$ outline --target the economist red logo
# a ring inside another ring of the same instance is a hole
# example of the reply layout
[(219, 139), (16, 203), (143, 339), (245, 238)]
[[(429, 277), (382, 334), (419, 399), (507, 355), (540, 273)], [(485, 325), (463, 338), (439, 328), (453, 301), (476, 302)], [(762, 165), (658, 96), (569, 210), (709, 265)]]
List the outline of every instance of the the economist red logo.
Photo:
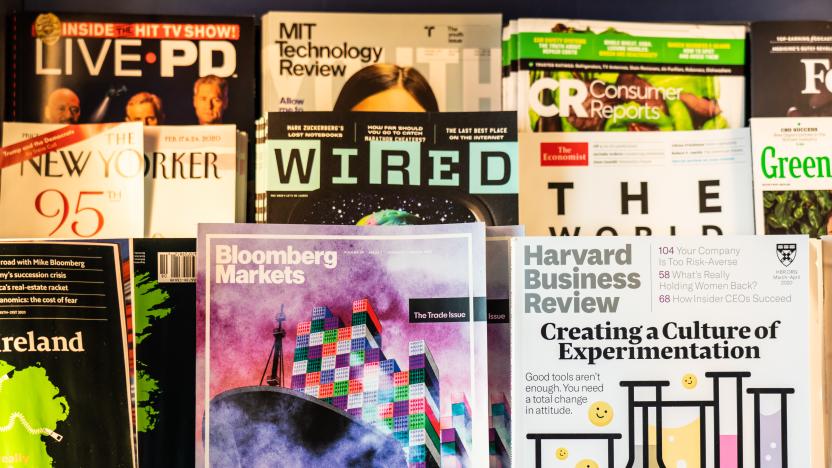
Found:
[(540, 162), (541, 166), (588, 166), (588, 143), (584, 142), (559, 142), (553, 143), (541, 143), (540, 150)]

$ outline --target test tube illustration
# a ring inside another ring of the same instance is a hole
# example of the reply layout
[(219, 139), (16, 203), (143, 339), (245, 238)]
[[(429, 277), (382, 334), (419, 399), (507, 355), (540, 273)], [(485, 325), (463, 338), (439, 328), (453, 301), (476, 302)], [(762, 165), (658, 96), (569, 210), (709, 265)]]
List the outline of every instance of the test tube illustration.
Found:
[(606, 442), (607, 460), (607, 468), (614, 468), (615, 459), (614, 454), (614, 440), (621, 439), (622, 435), (619, 433), (588, 433), (584, 434), (580, 433), (528, 433), (525, 438), (535, 441), (535, 468), (541, 468), (543, 463), (542, 444), (542, 440), (601, 440)]
[[(794, 393), (794, 388), (750, 388), (746, 391), (754, 397), (754, 468), (788, 468), (788, 443), (787, 420), (787, 396)], [(770, 414), (762, 414), (761, 402), (763, 398), (774, 398), (773, 404), (779, 409)]]
[[(666, 408), (695, 408), (699, 414), (699, 464), (701, 468), (707, 467), (708, 453), (707, 443), (708, 421), (708, 408), (713, 412), (713, 448), (711, 456), (714, 468), (739, 468), (743, 466), (743, 457), (741, 443), (743, 436), (743, 407), (742, 402), (744, 379), (750, 377), (750, 372), (709, 372), (704, 375), (713, 381), (713, 395), (711, 400), (663, 400), (662, 389), (670, 384), (666, 381), (624, 381), (619, 384), (628, 389), (628, 409), (629, 455), (627, 468), (655, 466), (667, 468), (664, 453), (663, 441), (664, 437), (663, 414)], [(655, 408), (655, 455), (651, 457), (649, 442), (649, 408)], [(655, 391), (653, 400), (636, 399), (635, 393), (638, 388), (651, 388)], [(641, 454), (636, 447), (636, 422), (640, 416), (641, 422)], [(726, 434), (723, 429), (731, 426), (736, 430)], [(655, 464), (651, 464), (651, 458), (655, 458)]]
[(713, 439), (715, 468), (740, 468), (744, 466), (742, 440), (743, 442), (743, 380), (751, 376), (750, 372), (706, 372), (705, 377), (712, 379), (714, 412), (714, 426)]
[[(662, 415), (661, 408), (663, 403), (662, 396), (662, 388), (670, 385), (669, 381), (621, 381), (620, 386), (627, 388), (628, 394), (628, 460), (625, 468), (632, 468), (636, 466), (650, 466), (649, 426), (649, 411), (651, 407), (655, 408), (656, 432), (656, 448), (655, 459), (659, 468), (667, 468), (662, 458)], [(634, 393), (640, 388), (654, 389), (654, 400), (637, 400)], [(640, 458), (636, 446), (636, 417), (641, 418), (641, 438), (642, 444)]]

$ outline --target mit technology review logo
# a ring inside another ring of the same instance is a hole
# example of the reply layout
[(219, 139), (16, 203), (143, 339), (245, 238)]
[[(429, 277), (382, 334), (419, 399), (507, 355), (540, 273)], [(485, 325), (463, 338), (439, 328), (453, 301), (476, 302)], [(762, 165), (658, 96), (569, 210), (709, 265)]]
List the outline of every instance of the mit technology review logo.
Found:
[(776, 246), (777, 258), (784, 267), (788, 267), (794, 260), (796, 256), (797, 244), (779, 243)]

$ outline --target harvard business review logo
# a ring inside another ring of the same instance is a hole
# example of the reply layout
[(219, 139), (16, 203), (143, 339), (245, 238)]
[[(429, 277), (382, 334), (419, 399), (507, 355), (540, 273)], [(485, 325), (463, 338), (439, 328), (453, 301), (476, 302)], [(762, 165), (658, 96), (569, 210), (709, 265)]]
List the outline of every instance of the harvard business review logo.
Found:
[(795, 244), (776, 244), (776, 250), (778, 259), (783, 266), (787, 267), (793, 262), (796, 255), (797, 245)]

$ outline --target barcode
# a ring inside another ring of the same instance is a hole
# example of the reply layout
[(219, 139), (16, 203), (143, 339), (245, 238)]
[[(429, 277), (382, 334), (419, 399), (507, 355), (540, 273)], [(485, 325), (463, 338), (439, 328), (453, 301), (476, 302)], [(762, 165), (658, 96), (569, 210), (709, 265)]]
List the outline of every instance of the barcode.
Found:
[(194, 283), (196, 280), (195, 270), (196, 264), (196, 252), (158, 252), (158, 283)]

